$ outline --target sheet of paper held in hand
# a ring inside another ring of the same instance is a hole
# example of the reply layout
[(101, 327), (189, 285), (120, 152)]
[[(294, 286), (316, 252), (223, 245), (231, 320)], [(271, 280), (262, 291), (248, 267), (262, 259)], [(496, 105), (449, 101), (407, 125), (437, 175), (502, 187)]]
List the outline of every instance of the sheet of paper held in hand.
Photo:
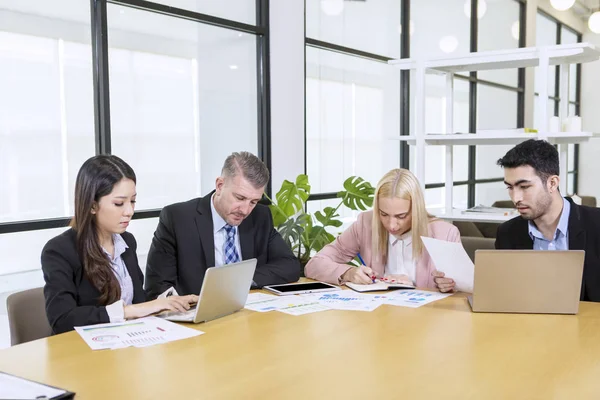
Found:
[(123, 348), (131, 346), (138, 347), (144, 347), (188, 338), (200, 335), (204, 333), (200, 331), (173, 323), (163, 319), (155, 317), (147, 317), (121, 323), (115, 323), (99, 324), (79, 327), (75, 327), (75, 329), (92, 350), (111, 349)]
[(463, 292), (473, 293), (474, 265), (460, 242), (450, 242), (422, 236), (423, 242), (437, 270), (445, 273), (445, 276), (453, 279), (456, 283), (456, 290)]

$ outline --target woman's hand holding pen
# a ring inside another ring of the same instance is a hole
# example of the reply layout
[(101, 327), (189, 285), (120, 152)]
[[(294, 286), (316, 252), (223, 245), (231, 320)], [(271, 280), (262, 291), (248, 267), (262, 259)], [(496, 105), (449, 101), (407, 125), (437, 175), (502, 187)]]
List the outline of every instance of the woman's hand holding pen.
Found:
[(351, 267), (343, 274), (341, 278), (342, 282), (348, 282), (360, 284), (369, 284), (374, 283), (374, 279), (377, 277), (374, 271), (370, 268), (364, 265), (357, 267)]

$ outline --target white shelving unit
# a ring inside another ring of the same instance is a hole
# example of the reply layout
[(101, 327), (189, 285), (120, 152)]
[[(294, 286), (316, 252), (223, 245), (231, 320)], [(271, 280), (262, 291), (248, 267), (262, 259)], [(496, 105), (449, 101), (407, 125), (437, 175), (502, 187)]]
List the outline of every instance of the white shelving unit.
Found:
[[(499, 222), (512, 218), (512, 216), (477, 215), (465, 214), (453, 209), (453, 145), (515, 145), (532, 138), (543, 139), (559, 146), (560, 162), (561, 167), (560, 178), (561, 192), (566, 193), (568, 144), (585, 142), (595, 135), (589, 132), (548, 132), (548, 119), (546, 103), (548, 96), (548, 86), (543, 84), (538, 97), (539, 126), (535, 127), (539, 133), (517, 133), (513, 130), (503, 130), (481, 133), (455, 134), (453, 124), (453, 108), (454, 74), (458, 72), (530, 67), (538, 67), (538, 78), (542, 82), (548, 82), (549, 66), (560, 65), (560, 98), (566, 99), (568, 94), (569, 76), (569, 65), (573, 64), (597, 61), (600, 57), (600, 51), (593, 45), (585, 43), (471, 53), (455, 57), (448, 57), (425, 60), (401, 59), (389, 61), (390, 64), (402, 70), (416, 70), (414, 124), (414, 135), (393, 137), (389, 139), (404, 141), (415, 147), (417, 157), (415, 174), (424, 187), (425, 179), (425, 146), (430, 145), (444, 145), (446, 149), (445, 204), (443, 212), (434, 214), (445, 219), (493, 222)], [(444, 134), (429, 134), (424, 131), (425, 111), (425, 73), (443, 74), (446, 78), (446, 128)], [(558, 117), (563, 121), (568, 115), (568, 101), (561, 101)]]

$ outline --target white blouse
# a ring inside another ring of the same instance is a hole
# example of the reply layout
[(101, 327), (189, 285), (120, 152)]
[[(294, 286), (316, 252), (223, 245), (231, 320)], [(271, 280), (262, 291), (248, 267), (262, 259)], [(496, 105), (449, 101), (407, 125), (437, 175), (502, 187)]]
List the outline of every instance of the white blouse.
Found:
[(390, 234), (389, 233), (388, 255), (385, 270), (385, 275), (407, 275), (414, 285), (416, 278), (416, 272), (415, 263), (412, 256), (412, 232), (408, 231), (398, 238)]

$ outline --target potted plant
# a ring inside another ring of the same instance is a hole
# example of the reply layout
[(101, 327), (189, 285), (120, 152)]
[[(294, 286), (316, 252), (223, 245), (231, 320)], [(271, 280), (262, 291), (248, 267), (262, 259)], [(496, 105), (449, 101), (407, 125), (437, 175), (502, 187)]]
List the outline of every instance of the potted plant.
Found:
[(312, 255), (334, 240), (335, 236), (326, 229), (339, 228), (342, 224), (338, 210), (342, 205), (356, 211), (364, 211), (372, 207), (375, 188), (361, 177), (353, 176), (345, 180), (343, 185), (344, 189), (336, 194), (340, 201), (336, 207), (326, 207), (322, 210), (315, 212), (313, 216), (306, 212), (306, 202), (310, 195), (311, 187), (308, 180), (308, 176), (304, 174), (299, 174), (295, 182), (284, 181), (274, 200), (266, 196), (269, 201), (274, 225), (300, 261), (303, 269)]

